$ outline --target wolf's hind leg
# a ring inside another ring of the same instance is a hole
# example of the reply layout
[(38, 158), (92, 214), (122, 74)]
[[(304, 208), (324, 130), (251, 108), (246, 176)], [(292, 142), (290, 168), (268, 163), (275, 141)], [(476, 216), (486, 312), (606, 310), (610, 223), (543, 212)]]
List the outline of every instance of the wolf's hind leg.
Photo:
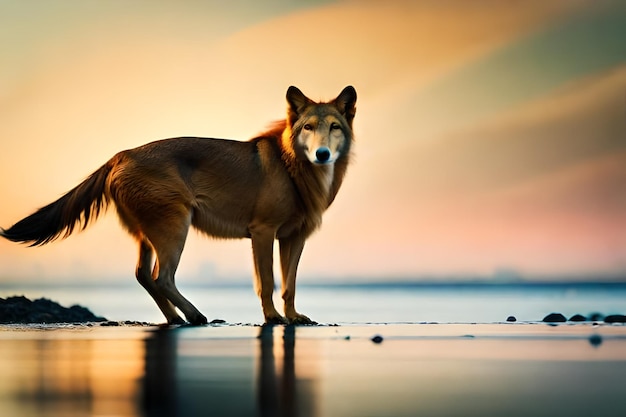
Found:
[(141, 239), (139, 247), (139, 257), (135, 274), (138, 281), (156, 302), (159, 308), (165, 316), (168, 324), (184, 324), (185, 322), (177, 313), (173, 304), (168, 300), (166, 296), (161, 293), (154, 280), (152, 265), (154, 252), (151, 245), (144, 239)]
[(153, 246), (157, 256), (155, 268), (157, 278), (155, 282), (160, 294), (164, 295), (174, 305), (183, 312), (188, 322), (195, 325), (207, 324), (207, 318), (189, 301), (179, 292), (175, 284), (174, 276), (177, 269), (184, 246), (191, 220), (191, 213), (186, 216), (169, 217), (171, 219), (163, 218), (163, 222), (160, 226), (160, 231), (166, 230), (168, 233), (154, 233), (154, 237), (147, 235)]

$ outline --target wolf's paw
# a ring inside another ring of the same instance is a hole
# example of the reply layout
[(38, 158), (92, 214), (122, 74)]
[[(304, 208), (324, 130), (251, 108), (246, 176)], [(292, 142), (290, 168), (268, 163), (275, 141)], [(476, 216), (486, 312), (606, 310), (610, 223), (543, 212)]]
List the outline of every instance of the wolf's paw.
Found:
[(289, 324), (288, 320), (284, 317), (278, 314), (267, 317), (265, 317), (265, 323), (268, 324)]
[(312, 320), (306, 316), (302, 314), (297, 313), (293, 316), (288, 318), (289, 322), (289, 324), (296, 325), (317, 325), (318, 323)]
[(207, 325), (208, 321), (206, 317), (200, 313), (188, 318), (190, 324), (196, 326), (203, 325)]
[(178, 316), (168, 319), (168, 325), (182, 325), (186, 324), (186, 321), (179, 316)]

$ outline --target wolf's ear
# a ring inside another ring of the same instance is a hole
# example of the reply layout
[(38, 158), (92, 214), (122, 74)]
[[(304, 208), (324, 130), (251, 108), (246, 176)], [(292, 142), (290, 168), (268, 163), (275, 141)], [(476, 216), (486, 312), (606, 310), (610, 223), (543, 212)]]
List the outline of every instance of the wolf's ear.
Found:
[(286, 98), (289, 105), (289, 114), (299, 115), (308, 105), (313, 103), (313, 101), (306, 97), (298, 88), (294, 86), (290, 86), (287, 91)]
[(355, 115), (356, 109), (355, 105), (357, 97), (356, 91), (353, 86), (346, 86), (339, 95), (333, 102), (342, 115), (345, 117), (347, 122), (351, 125), (353, 119)]

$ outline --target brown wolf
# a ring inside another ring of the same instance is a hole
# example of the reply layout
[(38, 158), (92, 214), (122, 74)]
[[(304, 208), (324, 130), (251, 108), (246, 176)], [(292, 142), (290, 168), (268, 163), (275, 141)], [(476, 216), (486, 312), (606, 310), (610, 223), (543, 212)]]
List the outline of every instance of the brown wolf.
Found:
[[(187, 137), (161, 140), (118, 153), (83, 182), (56, 201), (40, 209), (6, 230), (0, 229), (0, 234), (7, 239), (36, 246), (69, 236), (76, 228), (84, 229), (113, 200), (121, 223), (139, 242), (139, 257), (136, 269), (136, 278), (152, 297), (170, 324), (185, 323), (174, 307), (180, 309), (191, 324), (205, 324), (208, 320), (176, 289), (174, 277), (190, 226), (216, 238), (251, 238), (256, 277), (255, 288), (260, 298), (266, 323), (314, 323), (295, 309), (295, 287), (297, 267), (306, 239), (321, 223), (321, 216), (333, 201), (342, 183), (349, 160), (353, 138), (352, 125), (355, 114), (356, 90), (349, 85), (331, 102), (314, 102), (293, 86), (287, 90), (287, 119), (277, 123), (268, 131), (246, 142), (233, 140)], [(275, 238), (279, 243), (285, 318), (274, 308), (273, 246)]]

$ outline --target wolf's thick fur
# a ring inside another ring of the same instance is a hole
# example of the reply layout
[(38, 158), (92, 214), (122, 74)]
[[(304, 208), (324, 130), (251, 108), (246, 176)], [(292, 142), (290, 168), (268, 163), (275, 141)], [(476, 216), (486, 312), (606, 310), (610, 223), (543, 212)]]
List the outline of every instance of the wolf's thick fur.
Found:
[[(191, 324), (202, 324), (208, 321), (175, 287), (174, 277), (190, 226), (217, 238), (251, 238), (256, 276), (255, 286), (260, 297), (266, 323), (312, 323), (309, 318), (296, 312), (294, 300), (297, 267), (306, 239), (321, 223), (321, 216), (335, 198), (346, 172), (353, 138), (352, 124), (355, 113), (356, 91), (349, 85), (331, 102), (313, 102), (294, 86), (287, 90), (288, 111), (286, 120), (275, 124), (269, 131), (246, 142), (229, 140), (186, 137), (157, 141), (117, 154), (82, 183), (54, 202), (42, 208), (0, 233), (4, 237), (12, 241), (29, 243), (33, 246), (46, 244), (60, 237), (67, 238), (79, 225), (83, 230), (113, 200), (123, 226), (139, 241), (139, 257), (135, 277), (154, 299), (169, 323), (184, 323), (174, 307), (180, 309)], [(273, 243), (276, 238), (279, 244), (285, 318), (276, 311), (272, 299), (274, 287), (273, 266)]]

